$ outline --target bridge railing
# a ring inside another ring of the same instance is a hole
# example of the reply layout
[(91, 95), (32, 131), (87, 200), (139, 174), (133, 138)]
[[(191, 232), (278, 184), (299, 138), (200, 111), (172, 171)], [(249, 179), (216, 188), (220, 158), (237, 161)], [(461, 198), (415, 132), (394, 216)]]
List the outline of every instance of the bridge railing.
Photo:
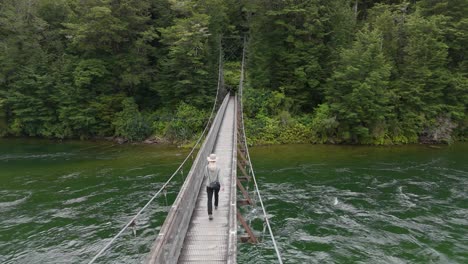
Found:
[(213, 151), (214, 146), (223, 118), (229, 99), (229, 93), (225, 97), (218, 111), (203, 145), (199, 151), (190, 171), (187, 176), (176, 199), (171, 208), (154, 244), (147, 260), (148, 264), (167, 263), (177, 263), (184, 240), (197, 199), (203, 180), (202, 172), (207, 163), (206, 157)]
[(231, 172), (231, 185), (229, 186), (230, 190), (229, 218), (228, 222), (229, 224), (228, 244), (227, 247), (228, 252), (227, 260), (227, 264), (237, 264), (237, 254), (237, 181), (236, 183), (237, 168), (237, 110), (238, 105), (237, 100), (237, 96), (235, 96), (234, 111), (234, 123), (233, 144)]

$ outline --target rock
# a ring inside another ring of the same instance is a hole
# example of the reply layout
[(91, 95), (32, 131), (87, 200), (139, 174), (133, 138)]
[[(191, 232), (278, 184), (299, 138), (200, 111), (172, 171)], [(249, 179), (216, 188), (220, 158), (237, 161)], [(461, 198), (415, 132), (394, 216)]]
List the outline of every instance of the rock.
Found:
[(156, 142), (152, 139), (147, 139), (143, 141), (143, 143), (148, 144), (153, 144)]
[(143, 141), (144, 144), (163, 144), (168, 143), (168, 141), (162, 138), (154, 136), (152, 136)]
[(116, 142), (119, 144), (122, 144), (127, 142), (128, 140), (124, 138), (120, 137), (115, 137), (114, 140)]

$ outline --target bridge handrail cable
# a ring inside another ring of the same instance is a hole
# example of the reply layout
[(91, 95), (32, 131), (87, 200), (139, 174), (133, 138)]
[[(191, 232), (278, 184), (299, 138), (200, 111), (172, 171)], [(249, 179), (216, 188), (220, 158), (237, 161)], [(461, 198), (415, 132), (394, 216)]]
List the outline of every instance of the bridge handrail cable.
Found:
[(88, 263), (89, 264), (93, 263), (114, 243), (116, 239), (122, 235), (125, 230), (135, 222), (135, 221), (142, 213), (167, 186), (182, 168), (191, 156), (205, 135), (209, 128), (215, 111), (222, 82), (223, 69), (222, 62), (222, 50), (220, 49), (219, 61), (218, 74), (218, 79), (216, 95), (214, 101), (210, 115), (206, 123), (206, 125), (202, 133), (198, 139), (196, 143), (191, 150), (184, 160), (176, 170), (171, 176), (164, 184), (152, 197), (137, 213), (136, 215), (132, 217), (128, 223), (105, 245)]
[[(197, 197), (202, 188), (203, 177), (200, 177), (207, 162), (206, 157), (212, 152), (223, 118), (225, 112), (229, 101), (229, 94), (227, 94), (217, 112), (216, 116), (213, 120), (206, 137), (198, 152), (190, 170), (172, 206), (167, 215), (165, 222), (160, 228), (158, 236), (155, 241), (145, 263), (152, 264), (164, 263), (169, 264), (177, 262), (181, 252), (182, 245), (185, 239), (185, 235), (189, 227), (190, 221), (194, 207), (197, 201)], [(222, 77), (224, 76), (220, 73), (220, 89), (223, 89)], [(220, 63), (220, 69), (222, 73), (222, 63)]]
[(240, 103), (240, 107), (241, 113), (240, 117), (244, 140), (244, 143), (246, 151), (246, 157), (250, 165), (250, 169), (254, 183), (254, 184), (264, 216), (265, 221), (268, 228), (279, 263), (283, 264), (281, 256), (274, 236), (269, 222), (267, 213), (263, 203), (254, 172), (247, 144), (247, 138), (245, 132), (244, 120), (243, 103), (242, 101), (243, 91), (244, 75), (245, 61), (246, 43), (244, 39), (244, 48), (242, 56), (242, 61), (240, 81), (239, 85)]

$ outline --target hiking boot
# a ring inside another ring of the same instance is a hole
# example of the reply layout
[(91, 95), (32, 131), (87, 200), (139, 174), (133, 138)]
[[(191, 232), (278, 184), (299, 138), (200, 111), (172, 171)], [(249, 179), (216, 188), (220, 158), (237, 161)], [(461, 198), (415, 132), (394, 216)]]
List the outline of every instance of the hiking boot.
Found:
[(213, 217), (210, 213), (209, 218), (209, 220), (213, 220)]

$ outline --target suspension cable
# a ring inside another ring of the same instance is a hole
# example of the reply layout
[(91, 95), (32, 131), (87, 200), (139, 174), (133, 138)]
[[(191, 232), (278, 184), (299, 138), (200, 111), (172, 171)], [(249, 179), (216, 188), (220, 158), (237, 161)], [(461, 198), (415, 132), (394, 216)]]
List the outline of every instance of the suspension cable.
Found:
[(221, 79), (223, 74), (222, 59), (222, 53), (221, 46), (220, 44), (219, 58), (218, 77), (218, 81), (216, 94), (212, 109), (209, 117), (206, 124), (205, 128), (190, 152), (184, 160), (176, 170), (171, 176), (164, 184), (152, 197), (138, 212), (135, 216), (133, 216), (127, 224), (98, 252), (87, 264), (91, 264), (95, 262), (111, 245), (129, 226), (134, 225), (135, 221), (142, 213), (153, 201), (166, 187), (182, 168), (183, 166), (192, 155), (195, 150), (208, 130), (210, 124), (216, 107), (220, 90), (220, 87), (222, 83)]
[(242, 99), (243, 93), (244, 72), (245, 62), (246, 41), (244, 37), (244, 48), (242, 56), (241, 76), (240, 78), (239, 91), (241, 98), (240, 102), (241, 114), (241, 122), (244, 140), (244, 143), (246, 151), (246, 156), (248, 161), (250, 165), (251, 172), (258, 198), (262, 208), (265, 222), (267, 226), (274, 246), (279, 264), (283, 264), (281, 256), (274, 236), (269, 222), (267, 213), (263, 203), (254, 172), (247, 144), (247, 138), (245, 133), (243, 105)]

